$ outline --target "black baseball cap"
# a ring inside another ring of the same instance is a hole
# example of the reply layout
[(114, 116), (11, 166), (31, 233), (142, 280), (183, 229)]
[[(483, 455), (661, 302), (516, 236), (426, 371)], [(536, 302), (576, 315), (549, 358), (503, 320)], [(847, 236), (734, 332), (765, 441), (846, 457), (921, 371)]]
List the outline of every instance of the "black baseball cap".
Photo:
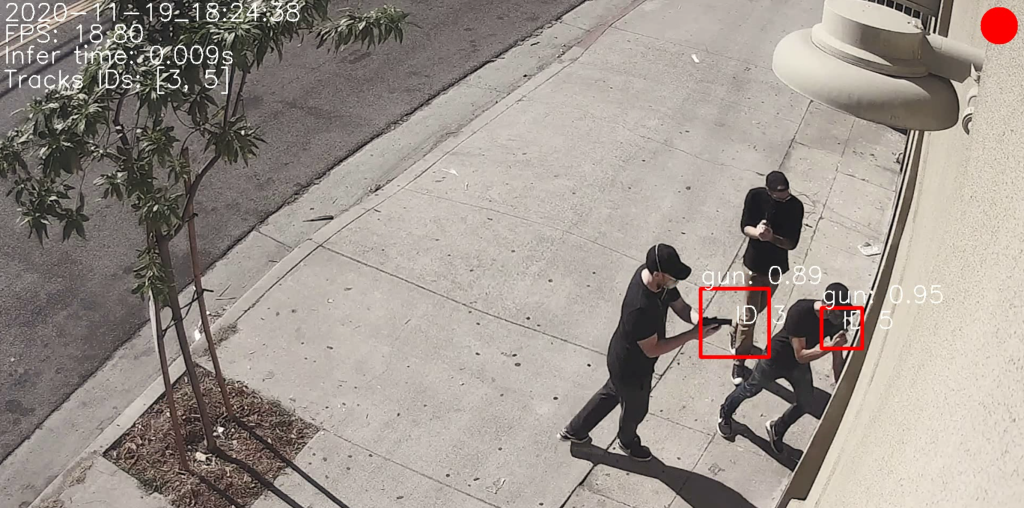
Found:
[(775, 192), (787, 191), (789, 188), (789, 183), (787, 178), (781, 171), (772, 171), (766, 175), (766, 186), (768, 190)]
[[(828, 307), (839, 306), (848, 306), (852, 305), (850, 298), (848, 287), (841, 283), (837, 282), (833, 282), (826, 287), (824, 301)], [(840, 311), (845, 318), (853, 315), (855, 311), (846, 309)]]
[(665, 273), (677, 280), (684, 280), (688, 278), (692, 272), (691, 268), (682, 262), (677, 252), (672, 246), (665, 244), (657, 244), (650, 248), (646, 256), (646, 268), (650, 273), (659, 272)]

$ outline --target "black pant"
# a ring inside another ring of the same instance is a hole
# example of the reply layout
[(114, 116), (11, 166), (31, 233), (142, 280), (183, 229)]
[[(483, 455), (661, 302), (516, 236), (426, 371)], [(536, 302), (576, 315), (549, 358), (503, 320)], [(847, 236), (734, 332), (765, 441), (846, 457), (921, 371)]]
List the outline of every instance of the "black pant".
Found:
[(652, 386), (653, 373), (642, 377), (633, 379), (610, 378), (592, 397), (575, 417), (569, 423), (566, 431), (575, 436), (586, 436), (618, 405), (622, 405), (619, 423), (618, 439), (622, 445), (631, 450), (641, 446), (640, 438), (637, 434), (637, 428), (647, 415)]
[(794, 423), (807, 412), (813, 403), (814, 390), (812, 372), (809, 364), (799, 364), (795, 367), (790, 369), (780, 369), (763, 360), (759, 360), (749, 378), (743, 383), (736, 387), (721, 406), (721, 416), (725, 418), (731, 418), (743, 401), (753, 397), (762, 391), (766, 385), (778, 379), (783, 378), (789, 382), (793, 388), (796, 402), (790, 406), (778, 420), (775, 425), (776, 434), (780, 439), (790, 427)]

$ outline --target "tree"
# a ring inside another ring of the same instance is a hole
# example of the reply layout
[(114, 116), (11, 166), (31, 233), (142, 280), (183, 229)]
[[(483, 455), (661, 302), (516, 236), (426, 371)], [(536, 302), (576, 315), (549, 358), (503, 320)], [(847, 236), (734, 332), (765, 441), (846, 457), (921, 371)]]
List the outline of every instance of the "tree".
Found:
[[(215, 374), (229, 414), (231, 406), (211, 333), (202, 283), (196, 228), (195, 198), (204, 179), (214, 168), (251, 162), (266, 139), (244, 114), (244, 91), (248, 76), (263, 65), (268, 54), (283, 58), (284, 45), (296, 38), (315, 37), (318, 47), (337, 52), (354, 43), (369, 48), (392, 40), (402, 43), (408, 14), (388, 5), (363, 14), (345, 9), (337, 20), (329, 15), (329, 0), (130, 0), (108, 0), (100, 8), (112, 15), (113, 29), (90, 35), (99, 47), (70, 86), (49, 89), (24, 109), (25, 121), (0, 141), (0, 178), (13, 182), (8, 193), (18, 205), (22, 223), (42, 244), (52, 228), (60, 228), (62, 241), (86, 236), (88, 176), (104, 199), (115, 199), (131, 207), (144, 233), (135, 266), (133, 293), (150, 300), (150, 316), (181, 463), (184, 470), (189, 468), (173, 401), (164, 343), (165, 332), (173, 328), (198, 407), (208, 450), (219, 452), (188, 343), (169, 246), (182, 231), (187, 229), (196, 296)], [(170, 310), (172, 325), (165, 330), (159, 320), (163, 308)], [(190, 154), (197, 154), (199, 165)]]

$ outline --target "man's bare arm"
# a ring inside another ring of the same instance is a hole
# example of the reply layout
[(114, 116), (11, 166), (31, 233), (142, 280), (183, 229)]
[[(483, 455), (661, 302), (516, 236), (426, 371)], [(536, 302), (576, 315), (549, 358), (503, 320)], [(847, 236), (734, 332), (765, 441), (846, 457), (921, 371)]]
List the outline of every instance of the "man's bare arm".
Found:
[(694, 325), (699, 324), (700, 316), (696, 309), (681, 298), (671, 303), (670, 306), (674, 312), (680, 319), (689, 324)]
[(819, 345), (811, 349), (806, 349), (806, 338), (798, 337), (791, 339), (796, 359), (800, 364), (807, 364), (820, 358), (832, 352), (831, 351), (821, 350)]
[(788, 250), (793, 250), (796, 246), (796, 242), (776, 235), (773, 233), (769, 240), (767, 240), (781, 248)]
[[(638, 342), (639, 345), (645, 354), (650, 358), (655, 358), (671, 352), (689, 342), (694, 340), (698, 340), (700, 336), (699, 327), (695, 327), (687, 331), (660, 341), (656, 334), (648, 338)], [(709, 326), (704, 329), (705, 338), (721, 328), (719, 326)]]

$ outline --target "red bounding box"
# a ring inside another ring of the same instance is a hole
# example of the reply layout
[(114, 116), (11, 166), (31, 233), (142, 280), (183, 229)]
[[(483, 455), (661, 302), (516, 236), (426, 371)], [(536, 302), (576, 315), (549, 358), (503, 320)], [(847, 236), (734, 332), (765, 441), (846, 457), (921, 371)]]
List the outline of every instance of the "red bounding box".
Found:
[[(772, 323), (771, 316), (771, 289), (768, 287), (757, 287), (744, 286), (740, 287), (699, 287), (698, 312), (701, 317), (698, 324), (699, 332), (699, 358), (704, 359), (726, 359), (739, 360), (754, 359), (758, 360), (770, 358), (771, 340), (772, 333), (771, 328)], [(766, 294), (767, 304), (766, 306), (767, 316), (766, 320), (767, 336), (765, 351), (763, 355), (719, 355), (705, 354), (704, 350), (703, 321), (704, 317), (703, 296), (705, 291), (764, 291)]]
[[(826, 347), (824, 344), (824, 311), (827, 307), (824, 304), (819, 310), (819, 346), (822, 351), (860, 351), (864, 349), (864, 343), (858, 335), (859, 346)], [(842, 311), (843, 310), (853, 310), (858, 312), (860, 322), (858, 330), (862, 332), (864, 327), (865, 311), (865, 306), (841, 306), (837, 305), (828, 310)]]

